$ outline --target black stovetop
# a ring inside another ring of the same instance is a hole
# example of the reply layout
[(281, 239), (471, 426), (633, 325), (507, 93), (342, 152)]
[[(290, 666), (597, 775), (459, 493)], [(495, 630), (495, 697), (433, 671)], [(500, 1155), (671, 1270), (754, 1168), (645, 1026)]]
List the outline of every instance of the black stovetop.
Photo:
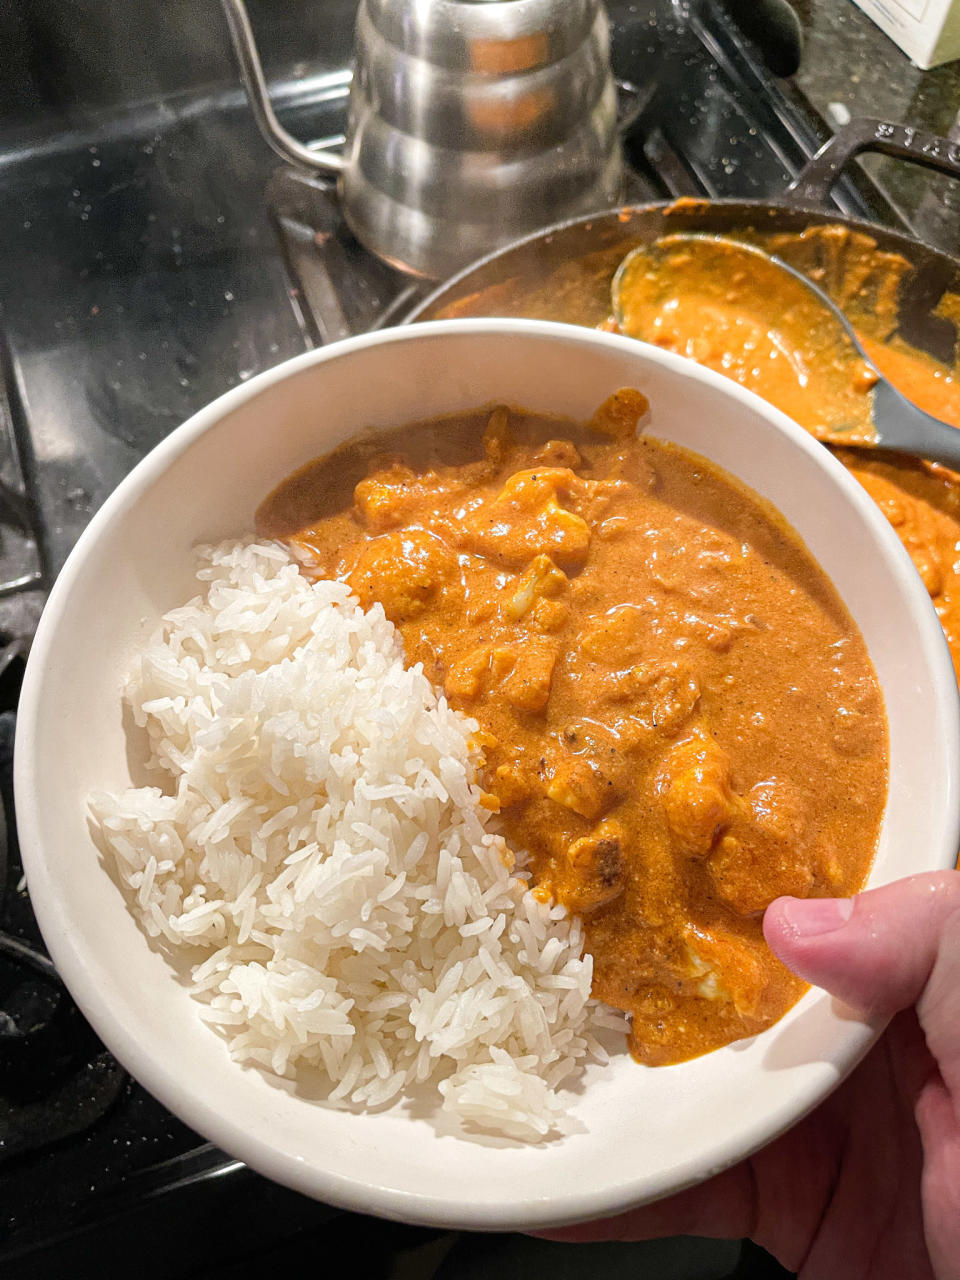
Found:
[[(189, 415), (232, 385), (308, 347), (390, 322), (426, 291), (369, 257), (345, 231), (332, 188), (277, 166), (254, 126), (235, 73), (218, 8), (177, 0), (155, 7), (90, 1), (81, 26), (72, 7), (41, 1), (0, 13), (0, 45), (12, 53), (0, 93), (0, 647), (0, 787), (7, 828), (0, 846), (0, 1268), (7, 1275), (113, 1274), (103, 1259), (103, 1239), (137, 1249), (136, 1268), (143, 1276), (226, 1275), (223, 1249), (203, 1226), (218, 1212), (231, 1220), (236, 1257), (254, 1257), (315, 1227), (333, 1212), (271, 1186), (188, 1130), (132, 1081), (86, 1026), (46, 957), (22, 879), (10, 789), (10, 765), (20, 673), (44, 594), (91, 514), (139, 458)], [(766, 199), (782, 189), (830, 132), (785, 79), (778, 79), (718, 2), (611, 1), (614, 70), (635, 118), (625, 138), (632, 200), (688, 194)], [(285, 6), (281, 22), (265, 3), (251, 5), (283, 123), (304, 140), (337, 142), (346, 116), (353, 3), (328, 0)], [(894, 220), (865, 181), (841, 185), (837, 204), (847, 212)], [(171, 1212), (193, 1248), (187, 1261), (169, 1227)], [(431, 1234), (410, 1232), (398, 1247), (428, 1247)], [(368, 1237), (397, 1242), (385, 1224)]]

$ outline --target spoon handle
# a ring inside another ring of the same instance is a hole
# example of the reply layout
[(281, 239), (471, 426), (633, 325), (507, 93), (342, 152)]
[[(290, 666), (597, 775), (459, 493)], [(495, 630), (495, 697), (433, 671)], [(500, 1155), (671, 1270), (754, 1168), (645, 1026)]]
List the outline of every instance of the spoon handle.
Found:
[(960, 430), (926, 413), (900, 392), (888, 381), (862, 346), (860, 339), (847, 316), (821, 287), (795, 268), (772, 254), (770, 260), (803, 284), (831, 311), (844, 330), (853, 347), (879, 377), (873, 392), (872, 418), (875, 434), (871, 447), (881, 451), (898, 451), (915, 454), (960, 470)]
[(885, 380), (880, 380), (874, 389), (873, 419), (876, 435), (874, 448), (907, 452), (944, 464), (960, 472), (960, 429), (945, 423), (922, 410)]

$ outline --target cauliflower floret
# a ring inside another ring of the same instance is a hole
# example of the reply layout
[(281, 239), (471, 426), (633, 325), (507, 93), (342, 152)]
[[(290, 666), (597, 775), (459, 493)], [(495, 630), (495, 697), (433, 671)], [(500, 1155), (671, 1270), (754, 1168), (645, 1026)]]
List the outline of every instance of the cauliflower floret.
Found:
[(729, 757), (709, 735), (700, 734), (682, 741), (669, 752), (660, 775), (660, 786), (667, 823), (671, 833), (683, 851), (693, 856), (702, 857), (709, 853), (718, 835), (739, 811), (742, 803), (731, 788)]
[(590, 542), (590, 528), (581, 517), (560, 504), (558, 495), (568, 496), (584, 490), (587, 482), (580, 480), (570, 469), (547, 467), (521, 471), (511, 476), (495, 499), (479, 507), (464, 520), (462, 527), (462, 546), (511, 568), (526, 568), (532, 557), (543, 554), (564, 569), (579, 570), (585, 562)]
[(401, 623), (419, 615), (446, 585), (456, 578), (458, 568), (455, 554), (440, 537), (422, 530), (409, 530), (380, 536), (366, 545), (349, 577), (349, 584), (365, 609), (377, 601), (381, 603), (388, 618), (395, 623)]

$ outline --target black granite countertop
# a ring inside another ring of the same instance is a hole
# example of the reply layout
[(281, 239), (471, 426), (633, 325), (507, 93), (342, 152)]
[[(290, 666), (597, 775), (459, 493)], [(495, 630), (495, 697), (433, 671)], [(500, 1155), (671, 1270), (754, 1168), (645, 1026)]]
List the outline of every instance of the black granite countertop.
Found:
[[(804, 41), (800, 68), (792, 80), (834, 129), (853, 117), (871, 116), (924, 128), (960, 142), (960, 60), (924, 72), (913, 65), (899, 48), (850, 0), (791, 0), (801, 20)], [(960, 253), (960, 182), (899, 161), (870, 156), (863, 162), (918, 236), (950, 252)]]

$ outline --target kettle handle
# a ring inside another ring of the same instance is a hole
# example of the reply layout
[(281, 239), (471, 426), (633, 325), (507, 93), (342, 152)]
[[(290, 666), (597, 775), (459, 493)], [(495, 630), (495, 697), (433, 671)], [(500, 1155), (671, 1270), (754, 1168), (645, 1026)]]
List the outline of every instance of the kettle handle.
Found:
[(312, 150), (297, 141), (282, 127), (273, 110), (258, 51), (244, 0), (222, 0), (222, 5), (254, 117), (263, 137), (276, 153), (295, 167), (314, 173), (321, 171), (340, 173), (346, 166), (344, 158), (336, 153)]

